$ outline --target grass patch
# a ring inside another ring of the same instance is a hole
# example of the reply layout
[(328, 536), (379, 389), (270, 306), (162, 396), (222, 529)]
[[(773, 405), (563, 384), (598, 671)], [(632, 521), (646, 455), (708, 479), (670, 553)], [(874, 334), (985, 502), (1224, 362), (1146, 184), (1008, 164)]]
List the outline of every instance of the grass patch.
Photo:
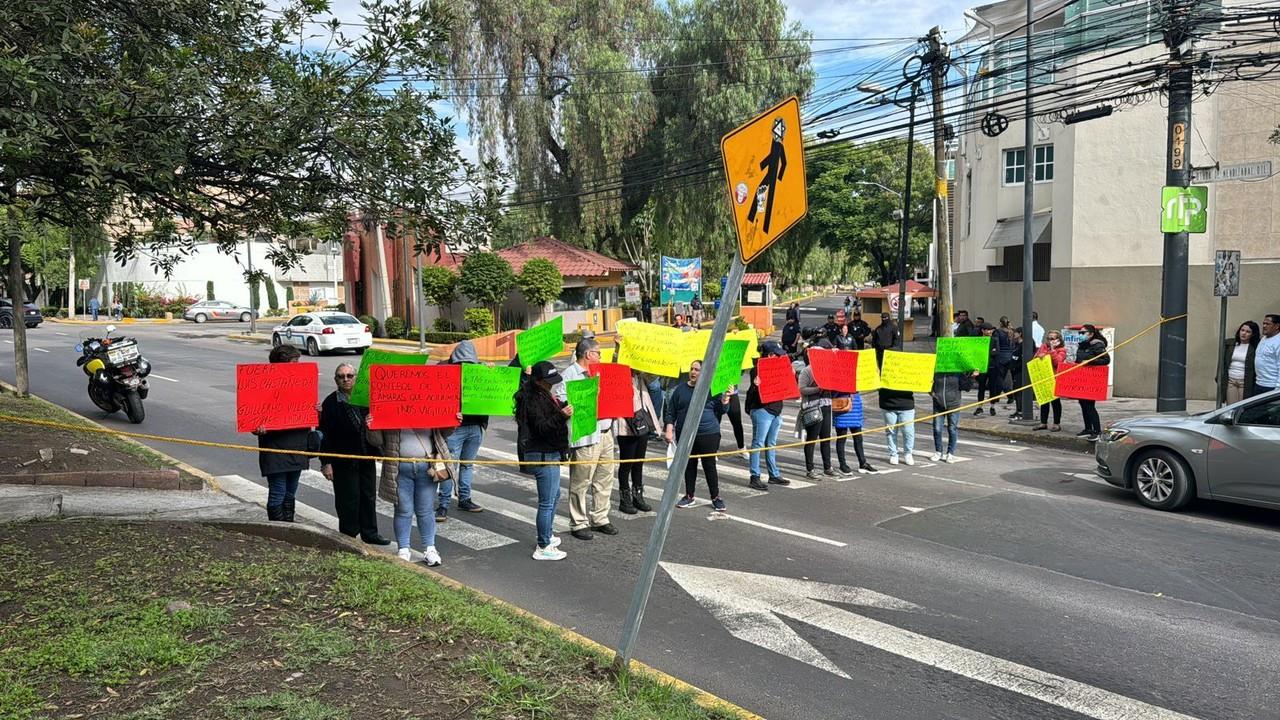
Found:
[(268, 695), (254, 696), (229, 703), (223, 716), (230, 720), (347, 720), (351, 715), (344, 709), (331, 706), (312, 698), (307, 698), (288, 692), (281, 692)]
[(303, 670), (307, 670), (319, 665), (335, 663), (349, 657), (356, 651), (357, 644), (347, 629), (320, 627), (304, 621), (292, 627), (280, 628), (271, 631), (272, 640), (283, 656), (286, 667)]

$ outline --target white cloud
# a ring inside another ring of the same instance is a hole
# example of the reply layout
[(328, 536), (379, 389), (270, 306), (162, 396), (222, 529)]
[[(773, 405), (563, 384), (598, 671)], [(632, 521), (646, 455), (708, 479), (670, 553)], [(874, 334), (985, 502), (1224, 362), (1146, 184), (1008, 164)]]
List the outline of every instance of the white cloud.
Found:
[[(957, 36), (964, 27), (963, 11), (978, 4), (970, 0), (942, 0), (938, 2), (925, 2), (921, 0), (860, 0), (856, 2), (832, 2), (828, 0), (788, 0), (788, 17), (798, 22), (817, 38), (915, 38), (925, 36), (931, 27), (938, 25), (951, 36)], [(815, 48), (838, 46), (842, 43), (815, 42)]]

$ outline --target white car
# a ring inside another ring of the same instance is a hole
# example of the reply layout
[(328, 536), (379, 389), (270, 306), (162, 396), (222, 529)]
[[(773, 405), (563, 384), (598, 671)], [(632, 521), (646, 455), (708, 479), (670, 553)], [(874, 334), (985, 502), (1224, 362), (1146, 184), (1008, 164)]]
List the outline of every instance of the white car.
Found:
[(288, 344), (295, 345), (313, 356), (332, 350), (352, 350), (361, 355), (372, 343), (371, 328), (349, 313), (331, 311), (301, 313), (272, 330), (272, 346)]

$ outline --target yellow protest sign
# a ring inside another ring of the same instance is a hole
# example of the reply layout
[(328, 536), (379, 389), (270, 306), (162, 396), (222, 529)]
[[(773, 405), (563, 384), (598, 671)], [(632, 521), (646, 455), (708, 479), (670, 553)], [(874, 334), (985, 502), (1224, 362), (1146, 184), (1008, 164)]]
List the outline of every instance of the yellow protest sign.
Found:
[(681, 370), (680, 363), (686, 334), (675, 328), (647, 323), (636, 322), (617, 325), (620, 336), (620, 350), (618, 362), (627, 365), (637, 371), (672, 378), (679, 377)]
[(678, 347), (680, 372), (688, 372), (693, 361), (704, 359), (712, 334), (712, 330), (699, 330), (680, 333), (682, 342)]
[(1027, 369), (1029, 378), (1033, 384), (1033, 390), (1037, 405), (1046, 405), (1056, 399), (1054, 374), (1051, 357), (1047, 356), (1040, 356), (1027, 363)]
[(742, 261), (750, 263), (807, 213), (806, 180), (798, 98), (792, 96), (722, 137), (721, 146), (732, 214)]
[(881, 381), (885, 389), (926, 393), (931, 391), (936, 357), (933, 353), (915, 353), (886, 350), (883, 357), (883, 364), (881, 370)]
[(861, 393), (879, 390), (881, 386), (881, 380), (874, 350), (857, 351), (856, 378), (856, 386), (857, 392)]

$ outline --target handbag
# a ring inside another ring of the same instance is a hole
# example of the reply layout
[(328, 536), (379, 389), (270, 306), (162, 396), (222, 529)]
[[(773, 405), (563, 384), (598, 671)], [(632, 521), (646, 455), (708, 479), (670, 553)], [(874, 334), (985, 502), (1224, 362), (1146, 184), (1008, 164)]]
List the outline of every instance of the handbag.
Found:
[(852, 397), (837, 397), (832, 400), (832, 410), (833, 414), (840, 414), (850, 412), (852, 409)]
[(821, 423), (824, 417), (821, 406), (815, 406), (802, 409), (800, 419), (801, 425), (806, 428)]
[(637, 436), (647, 436), (654, 431), (649, 412), (646, 409), (642, 408), (635, 412), (632, 418), (626, 419), (627, 428), (630, 434)]
[(309, 453), (319, 453), (321, 449), (323, 438), (323, 434), (317, 430), (310, 430), (307, 435), (306, 442), (306, 451)]

